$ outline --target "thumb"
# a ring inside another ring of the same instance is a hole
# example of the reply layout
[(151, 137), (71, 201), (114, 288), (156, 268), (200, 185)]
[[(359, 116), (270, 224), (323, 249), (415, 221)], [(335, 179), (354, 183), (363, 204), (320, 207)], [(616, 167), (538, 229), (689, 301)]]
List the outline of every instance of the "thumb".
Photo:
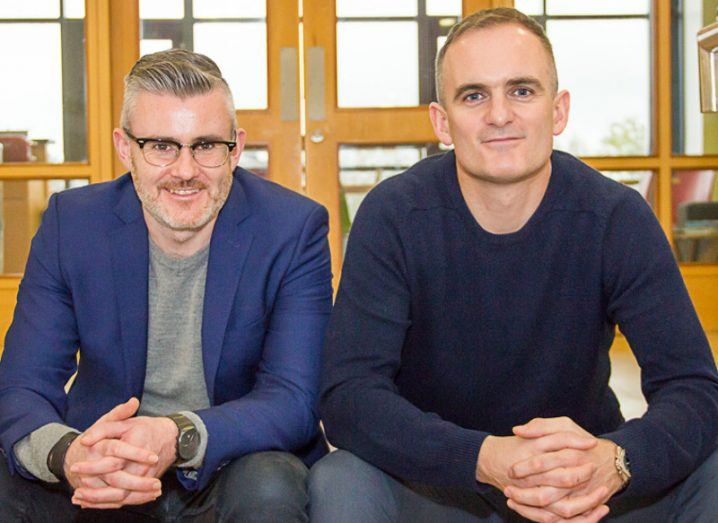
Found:
[(137, 411), (139, 407), (139, 401), (136, 397), (132, 397), (126, 402), (118, 405), (102, 416), (98, 421), (106, 422), (111, 421), (119, 421), (127, 419), (133, 416)]

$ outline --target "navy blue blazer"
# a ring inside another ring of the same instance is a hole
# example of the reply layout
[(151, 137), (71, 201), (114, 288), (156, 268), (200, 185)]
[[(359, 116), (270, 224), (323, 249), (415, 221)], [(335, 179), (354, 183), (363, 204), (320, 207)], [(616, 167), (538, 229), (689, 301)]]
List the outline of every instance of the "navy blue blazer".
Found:
[[(332, 298), (327, 212), (323, 206), (239, 168), (234, 171), (231, 192), (217, 219), (210, 242), (202, 325), (202, 348), (205, 380), (211, 407), (197, 412), (208, 429), (208, 446), (202, 468), (187, 488), (203, 488), (217, 469), (230, 460), (252, 452), (275, 449), (293, 452), (310, 464), (327, 451), (318, 427), (317, 400), (321, 346)], [(53, 194), (32, 245), (0, 366), (0, 442), (11, 470), (31, 477), (18, 463), (11, 449), (15, 442), (49, 422), (62, 422), (83, 431), (116, 405), (134, 396), (142, 397), (146, 365), (148, 312), (148, 234), (140, 203), (128, 173), (117, 180)], [(76, 369), (77, 375), (68, 394), (63, 388)]]

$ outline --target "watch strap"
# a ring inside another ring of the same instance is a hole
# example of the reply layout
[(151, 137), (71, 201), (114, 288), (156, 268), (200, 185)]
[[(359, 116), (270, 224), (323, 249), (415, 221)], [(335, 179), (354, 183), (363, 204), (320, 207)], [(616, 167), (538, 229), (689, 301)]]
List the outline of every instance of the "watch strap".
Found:
[(175, 467), (191, 461), (192, 458), (183, 458), (181, 455), (181, 450), (182, 438), (185, 433), (190, 430), (196, 430), (196, 426), (192, 420), (183, 414), (179, 413), (173, 413), (166, 416), (169, 418), (175, 423), (178, 428), (178, 434), (176, 444), (176, 458), (173, 464)]
[(56, 444), (52, 448), (48, 454), (47, 461), (48, 470), (61, 482), (66, 480), (64, 468), (65, 457), (70, 446), (80, 434), (76, 432), (68, 432), (60, 438)]

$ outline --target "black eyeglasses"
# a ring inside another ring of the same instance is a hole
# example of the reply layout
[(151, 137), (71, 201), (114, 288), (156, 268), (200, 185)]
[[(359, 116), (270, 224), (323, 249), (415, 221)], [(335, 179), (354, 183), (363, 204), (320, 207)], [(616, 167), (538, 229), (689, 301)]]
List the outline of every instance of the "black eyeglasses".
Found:
[(234, 141), (206, 141), (202, 140), (191, 144), (183, 144), (174, 140), (155, 138), (139, 138), (134, 136), (125, 127), (124, 131), (128, 137), (138, 145), (146, 162), (153, 166), (164, 167), (171, 165), (177, 160), (183, 147), (188, 147), (195, 161), (200, 165), (207, 168), (218, 167), (225, 163), (230, 153), (238, 144)]

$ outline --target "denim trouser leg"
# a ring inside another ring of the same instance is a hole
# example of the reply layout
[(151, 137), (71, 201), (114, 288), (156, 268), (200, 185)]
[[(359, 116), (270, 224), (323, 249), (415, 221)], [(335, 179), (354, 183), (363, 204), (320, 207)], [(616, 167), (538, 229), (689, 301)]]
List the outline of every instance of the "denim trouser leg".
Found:
[[(421, 485), (406, 485), (350, 453), (340, 450), (326, 456), (313, 467), (309, 474), (310, 520), (317, 523), (341, 523), (448, 522), (504, 522), (527, 521), (505, 507), (505, 498), (497, 491), (484, 496), (469, 490), (438, 488)], [(661, 496), (648, 499), (629, 498), (608, 503), (611, 511), (603, 521), (611, 523), (718, 523), (718, 450), (686, 479)]]
[(469, 493), (465, 497), (459, 489), (434, 489), (430, 487), (411, 488), (347, 451), (338, 450), (324, 457), (311, 468), (309, 477), (310, 517), (312, 523), (354, 523), (437, 522), (448, 523), (481, 522), (500, 522), (505, 520), (495, 513), (495, 507), (480, 496)]
[(83, 510), (71, 503), (71, 493), (38, 481), (31, 481), (17, 475), (10, 476), (4, 459), (0, 458), (0, 522), (56, 523), (82, 521), (90, 521), (94, 523), (160, 521), (179, 521), (196, 523), (237, 522), (292, 522), (305, 523), (308, 519), (306, 510), (308, 499), (306, 482), (307, 468), (297, 457), (289, 453), (272, 451), (249, 454), (232, 462), (220, 470), (213, 481), (202, 491), (191, 492), (184, 489), (177, 480), (173, 470), (163, 476), (163, 494), (156, 501), (138, 506), (128, 506), (115, 510)]
[(718, 450), (713, 452), (689, 477), (674, 487), (661, 497), (647, 500), (628, 499), (608, 504), (612, 511), (604, 521), (611, 523), (652, 523), (659, 522), (692, 523), (713, 523), (718, 522)]

